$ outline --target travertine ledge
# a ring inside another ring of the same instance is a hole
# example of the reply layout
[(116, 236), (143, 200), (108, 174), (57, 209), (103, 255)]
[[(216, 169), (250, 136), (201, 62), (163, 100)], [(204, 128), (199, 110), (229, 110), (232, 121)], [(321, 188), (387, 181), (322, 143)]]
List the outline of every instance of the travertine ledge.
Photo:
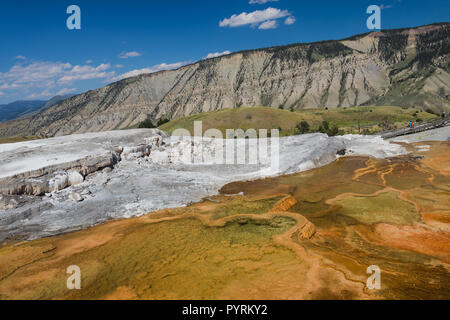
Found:
[(0, 195), (30, 195), (39, 196), (81, 183), (89, 175), (100, 170), (112, 170), (117, 163), (123, 158), (129, 160), (147, 156), (151, 153), (152, 148), (158, 147), (162, 144), (162, 139), (166, 134), (159, 130), (153, 130), (143, 129), (68, 136), (58, 138), (11, 144), (0, 146), (0, 157), (2, 164), (0, 168)]

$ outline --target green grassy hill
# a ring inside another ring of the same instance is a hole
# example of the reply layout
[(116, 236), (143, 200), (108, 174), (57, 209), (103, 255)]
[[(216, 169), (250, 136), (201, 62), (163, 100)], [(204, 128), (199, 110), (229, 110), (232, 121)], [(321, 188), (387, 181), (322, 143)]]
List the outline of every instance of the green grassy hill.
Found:
[(435, 119), (436, 115), (413, 108), (404, 109), (400, 107), (386, 106), (378, 106), (376, 107), (362, 107), (323, 109), (308, 109), (296, 111), (292, 111), (263, 107), (246, 107), (209, 112), (173, 120), (159, 127), (160, 129), (170, 133), (179, 128), (186, 129), (193, 133), (194, 121), (202, 121), (203, 131), (213, 128), (219, 129), (225, 135), (225, 129), (242, 129), (246, 130), (250, 128), (257, 129), (281, 129), (280, 136), (286, 136), (300, 133), (296, 126), (302, 121), (306, 121), (310, 126), (309, 132), (317, 132), (324, 121), (328, 122), (330, 128), (337, 126), (340, 134), (351, 133), (358, 133), (358, 119), (361, 127), (361, 133), (375, 133), (386, 130), (405, 127), (410, 120), (417, 122), (426, 122)]

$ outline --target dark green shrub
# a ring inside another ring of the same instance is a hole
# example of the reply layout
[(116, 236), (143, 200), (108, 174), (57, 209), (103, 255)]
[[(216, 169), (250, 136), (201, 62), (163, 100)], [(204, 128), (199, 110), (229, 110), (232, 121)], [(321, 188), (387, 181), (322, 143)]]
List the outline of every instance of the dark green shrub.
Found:
[(155, 128), (155, 126), (151, 120), (152, 119), (147, 118), (147, 119), (140, 123), (138, 127), (139, 128)]
[(427, 107), (426, 112), (432, 114), (436, 114), (432, 109), (428, 108)]
[(298, 125), (297, 123), (296, 129), (297, 128), (301, 134), (307, 133), (310, 129), (310, 127), (309, 123), (305, 121), (301, 121)]
[(169, 122), (171, 120), (167, 119), (160, 119), (157, 124), (157, 127), (159, 127)]

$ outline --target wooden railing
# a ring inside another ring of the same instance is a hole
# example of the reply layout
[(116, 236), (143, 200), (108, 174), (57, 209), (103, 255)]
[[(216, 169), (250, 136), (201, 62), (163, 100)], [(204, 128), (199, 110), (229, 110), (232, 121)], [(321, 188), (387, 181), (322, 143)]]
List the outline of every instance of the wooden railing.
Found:
[(414, 128), (407, 128), (388, 131), (382, 132), (378, 134), (384, 139), (387, 139), (399, 136), (412, 134), (421, 132), (438, 128), (450, 125), (450, 118), (444, 118), (446, 119), (441, 119), (415, 126)]

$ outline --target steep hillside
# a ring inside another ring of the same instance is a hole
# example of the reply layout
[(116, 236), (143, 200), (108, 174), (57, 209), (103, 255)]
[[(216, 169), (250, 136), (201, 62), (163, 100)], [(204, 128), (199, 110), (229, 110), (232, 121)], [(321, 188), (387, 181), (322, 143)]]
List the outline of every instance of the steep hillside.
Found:
[(339, 41), (329, 41), (306, 44), (299, 44), (240, 52), (195, 63), (176, 70), (143, 75), (123, 80), (98, 89), (68, 99), (21, 122), (12, 122), (0, 125), (0, 136), (28, 135), (49, 136), (127, 128), (135, 126), (145, 119), (174, 119), (199, 113), (243, 106), (255, 106), (262, 105), (287, 109), (350, 107), (360, 105), (386, 105), (415, 106), (440, 112), (443, 108), (450, 109), (450, 23), (443, 23), (415, 28), (368, 33)]

